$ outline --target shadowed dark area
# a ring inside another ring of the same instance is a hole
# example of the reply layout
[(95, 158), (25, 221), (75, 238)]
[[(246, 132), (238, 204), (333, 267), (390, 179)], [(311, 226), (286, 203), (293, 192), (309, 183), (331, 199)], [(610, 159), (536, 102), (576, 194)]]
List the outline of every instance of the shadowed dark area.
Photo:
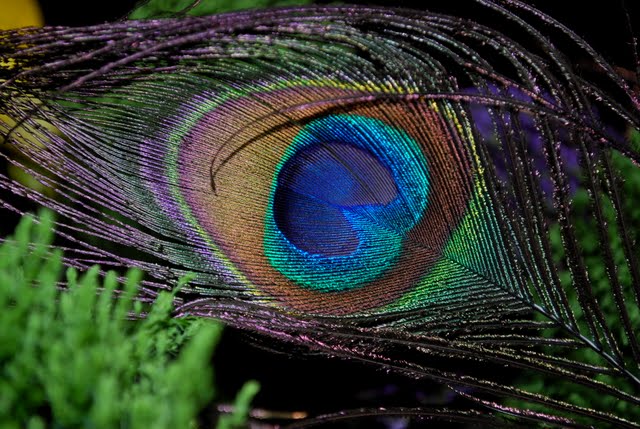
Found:
[(118, 20), (126, 16), (139, 2), (132, 0), (117, 0), (89, 3), (79, 0), (38, 0), (47, 25), (55, 25), (78, 26), (96, 24)]

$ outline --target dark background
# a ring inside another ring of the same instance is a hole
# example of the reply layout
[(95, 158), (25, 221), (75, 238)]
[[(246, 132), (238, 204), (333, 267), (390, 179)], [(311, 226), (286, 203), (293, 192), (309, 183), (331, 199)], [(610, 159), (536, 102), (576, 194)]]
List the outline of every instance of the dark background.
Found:
[[(640, 34), (640, 3), (636, 0), (616, 0), (587, 2), (580, 0), (529, 0), (528, 2), (562, 22), (582, 36), (610, 60), (617, 63), (631, 64), (632, 53), (630, 32), (626, 25), (625, 10), (629, 13), (636, 35)], [(107, 22), (123, 18), (133, 9), (138, 2), (133, 0), (116, 0), (97, 2), (88, 2), (81, 0), (40, 0), (47, 25), (62, 25), (79, 26)], [(387, 0), (361, 1), (356, 0), (348, 3), (390, 5), (402, 7), (457, 13), (464, 13), (468, 8), (468, 1), (456, 0), (434, 1), (398, 0), (391, 2)]]

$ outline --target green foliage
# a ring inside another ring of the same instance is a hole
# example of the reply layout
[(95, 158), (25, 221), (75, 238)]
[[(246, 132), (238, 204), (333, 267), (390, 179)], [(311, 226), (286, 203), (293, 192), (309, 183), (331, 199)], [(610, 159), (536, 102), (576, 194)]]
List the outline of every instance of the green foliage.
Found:
[(178, 14), (185, 14), (189, 16), (203, 16), (226, 12), (255, 8), (277, 7), (288, 6), (298, 6), (310, 4), (312, 0), (203, 0), (199, 1), (195, 0), (149, 0), (138, 7), (130, 13), (129, 19), (147, 19), (171, 16)]
[(258, 392), (260, 387), (257, 381), (248, 381), (241, 389), (236, 398), (234, 410), (230, 415), (225, 415), (221, 416), (218, 422), (217, 429), (232, 429), (242, 427), (246, 420), (250, 410), (250, 404), (254, 397)]
[[(97, 266), (80, 276), (74, 268), (66, 271), (67, 291), (56, 286), (63, 274), (62, 254), (49, 248), (52, 238), (52, 215), (46, 211), (37, 224), (32, 217), (24, 217), (13, 238), (0, 245), (0, 384), (0, 428), (94, 428), (167, 429), (196, 427), (196, 415), (214, 396), (211, 356), (222, 330), (219, 324), (203, 319), (171, 319), (172, 296), (166, 292), (160, 295), (143, 320), (129, 321), (126, 316), (140, 313), (142, 306), (134, 299), (141, 276), (140, 271), (130, 270), (122, 288), (114, 272), (108, 273), (102, 281)], [(256, 383), (248, 383), (242, 391), (234, 414), (218, 426), (225, 429), (241, 427), (246, 418), (249, 402), (257, 390)]]
[[(580, 245), (594, 294), (605, 316), (607, 324), (618, 339), (623, 350), (629, 348), (629, 342), (622, 325), (619, 309), (610, 290), (610, 279), (603, 261), (602, 248), (595, 219), (589, 215), (592, 200), (587, 191), (579, 188), (572, 200), (573, 215), (572, 221), (576, 234), (580, 239)], [(640, 407), (619, 400), (609, 395), (603, 395), (596, 390), (557, 380), (541, 377), (522, 380), (518, 385), (528, 391), (541, 393), (573, 404), (611, 412), (625, 417), (632, 421), (640, 421)], [(608, 244), (615, 263), (617, 279), (621, 286), (632, 326), (640, 330), (640, 313), (635, 305), (635, 299), (632, 292), (632, 279), (628, 267), (621, 237), (620, 225), (612, 201), (605, 193), (598, 196), (607, 225)], [(621, 182), (620, 196), (622, 213), (632, 242), (640, 243), (640, 214), (640, 169), (623, 155), (612, 151), (610, 160), (613, 171)], [(569, 269), (564, 269), (559, 275), (573, 310), (577, 317), (581, 317), (582, 313), (575, 291), (571, 286), (572, 279)], [(550, 231), (552, 250), (555, 263), (561, 266), (565, 261), (565, 254), (558, 225), (553, 225)], [(603, 364), (601, 356), (593, 350), (587, 347), (571, 351), (567, 356), (571, 359), (596, 365)], [(633, 391), (627, 380), (618, 380), (614, 383), (610, 376), (600, 375), (597, 380), (610, 384), (615, 384), (623, 391)], [(640, 132), (632, 130), (630, 135), (632, 144), (636, 150), (640, 149)], [(549, 337), (559, 337), (558, 328), (547, 333)], [(634, 258), (640, 259), (640, 254), (636, 245)], [(512, 400), (511, 405), (523, 407), (521, 403)], [(634, 366), (629, 362), (629, 367)]]

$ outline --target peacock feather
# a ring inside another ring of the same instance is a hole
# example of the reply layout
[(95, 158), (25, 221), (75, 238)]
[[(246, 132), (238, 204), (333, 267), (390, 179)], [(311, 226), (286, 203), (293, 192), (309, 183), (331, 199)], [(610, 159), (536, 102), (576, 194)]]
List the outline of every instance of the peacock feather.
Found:
[[(24, 168), (45, 187), (39, 192), (0, 172), (0, 188), (13, 196), (0, 201), (6, 209), (17, 211), (25, 198), (54, 209), (59, 214), (58, 231), (66, 240), (68, 266), (139, 267), (149, 273), (145, 294), (176, 287), (177, 279), (190, 272), (192, 281), (177, 294), (178, 313), (214, 317), (236, 326), (328, 355), (370, 362), (418, 378), (440, 381), (478, 405), (473, 411), (412, 410), (424, 417), (500, 425), (536, 424), (540, 427), (640, 427), (640, 353), (637, 336), (640, 326), (640, 271), (635, 240), (638, 226), (629, 222), (623, 173), (637, 170), (640, 150), (624, 132), (640, 128), (640, 100), (632, 85), (576, 34), (548, 16), (517, 0), (474, 0), (468, 5), (482, 12), (475, 18), (379, 7), (311, 7), (242, 12), (205, 17), (120, 22), (81, 28), (24, 29), (0, 33), (0, 134), (6, 163)], [(501, 368), (595, 390), (616, 403), (608, 410), (500, 379)], [(588, 219), (596, 240), (587, 244), (574, 220)], [(588, 59), (595, 72), (577, 74), (573, 51)], [(597, 268), (607, 273), (597, 283), (592, 280)], [(578, 211), (575, 193), (587, 196)]]

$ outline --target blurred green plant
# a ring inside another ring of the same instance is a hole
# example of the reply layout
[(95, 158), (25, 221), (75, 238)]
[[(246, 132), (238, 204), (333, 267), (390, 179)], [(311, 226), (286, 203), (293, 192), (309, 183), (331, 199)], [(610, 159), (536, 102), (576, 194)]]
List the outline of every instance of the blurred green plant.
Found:
[(199, 0), (150, 0), (144, 2), (130, 13), (129, 19), (147, 19), (174, 16), (177, 14), (184, 14), (190, 16), (203, 16), (226, 12), (255, 8), (279, 7), (290, 6), (299, 6), (310, 4), (312, 0)]
[[(136, 270), (130, 270), (122, 287), (115, 273), (109, 271), (102, 281), (97, 266), (80, 276), (74, 268), (66, 271), (66, 290), (58, 286), (64, 269), (61, 251), (50, 251), (53, 222), (51, 213), (44, 210), (38, 223), (32, 216), (24, 216), (14, 235), (0, 245), (0, 429), (79, 428), (184, 429), (197, 427), (197, 415), (215, 396), (211, 357), (223, 326), (204, 319), (175, 319), (170, 317), (173, 296), (162, 292), (142, 320), (128, 320), (128, 316), (141, 314), (142, 304), (135, 299), (142, 273)], [(235, 405), (235, 413), (219, 419), (219, 429), (241, 428), (245, 424), (250, 402), (258, 389), (257, 382), (249, 382), (242, 388)]]
[[(576, 234), (580, 239), (580, 246), (594, 294), (613, 333), (620, 341), (620, 348), (629, 348), (629, 342), (626, 336), (619, 316), (620, 311), (610, 290), (610, 279), (603, 261), (601, 246), (595, 219), (590, 215), (592, 200), (586, 189), (578, 189), (572, 201), (572, 219)], [(522, 379), (518, 385), (528, 391), (541, 393), (568, 402), (605, 411), (612, 411), (618, 415), (625, 416), (632, 421), (640, 421), (640, 408), (619, 400), (610, 395), (603, 395), (595, 390), (544, 376)], [(622, 154), (612, 151), (610, 159), (610, 165), (620, 181), (621, 210), (625, 217), (625, 223), (633, 227), (626, 229), (633, 243), (640, 244), (640, 204), (640, 169)], [(618, 222), (613, 204), (606, 194), (599, 195), (603, 215), (607, 222), (609, 246), (617, 269), (617, 277), (622, 289), (625, 301), (630, 304), (626, 306), (632, 326), (640, 330), (640, 312), (636, 306), (632, 290), (632, 279), (628, 267)], [(559, 225), (554, 225), (549, 229), (554, 262), (560, 266), (565, 263), (565, 255)], [(567, 292), (569, 301), (576, 316), (580, 317), (582, 313), (574, 288), (570, 287), (572, 279), (569, 269), (561, 270), (559, 277)], [(602, 364), (602, 357), (591, 348), (573, 349), (567, 356), (571, 359), (596, 365)], [(636, 151), (640, 149), (640, 131), (630, 130), (630, 140)], [(618, 387), (624, 391), (633, 391), (627, 380), (616, 380)], [(609, 375), (599, 375), (597, 380), (613, 384)], [(551, 329), (546, 334), (552, 338), (561, 336), (557, 329)], [(640, 253), (636, 245), (634, 258), (640, 259)], [(517, 401), (511, 401), (508, 405), (524, 406)], [(536, 404), (526, 405), (533, 410), (537, 410)], [(628, 361), (629, 368), (634, 366)]]

